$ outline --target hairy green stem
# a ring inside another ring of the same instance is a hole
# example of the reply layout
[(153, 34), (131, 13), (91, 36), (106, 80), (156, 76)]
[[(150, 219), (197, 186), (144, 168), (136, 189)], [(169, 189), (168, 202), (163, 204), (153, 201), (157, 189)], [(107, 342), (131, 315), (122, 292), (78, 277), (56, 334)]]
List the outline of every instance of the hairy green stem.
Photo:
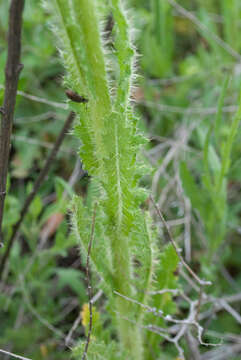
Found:
[[(98, 238), (91, 252), (91, 259), (96, 269), (104, 279), (121, 347), (128, 355), (128, 359), (136, 359), (141, 360), (143, 356), (143, 344), (141, 331), (139, 325), (142, 318), (142, 308), (115, 294), (114, 290), (129, 298), (137, 298), (144, 303), (147, 299), (147, 294), (152, 281), (153, 261), (150, 232), (139, 207), (145, 196), (138, 186), (141, 173), (140, 168), (136, 161), (136, 155), (140, 145), (144, 141), (141, 135), (136, 134), (136, 122), (130, 104), (131, 85), (133, 81), (134, 48), (131, 42), (131, 34), (126, 11), (121, 0), (111, 0), (109, 9), (113, 15), (115, 23), (113, 40), (115, 52), (111, 55), (115, 56), (114, 69), (116, 73), (114, 77), (116, 91), (111, 93), (106, 70), (108, 59), (102, 44), (98, 13), (100, 2), (93, 0), (55, 0), (54, 4), (57, 9), (55, 13), (56, 32), (60, 41), (61, 52), (67, 71), (66, 83), (71, 88), (88, 99), (88, 104), (72, 104), (75, 111), (79, 116), (80, 123), (76, 127), (75, 133), (82, 143), (80, 154), (86, 168), (98, 186), (99, 205), (98, 210), (101, 215), (96, 217), (96, 231)], [(74, 217), (73, 221), (77, 236), (85, 250), (88, 246), (86, 233), (89, 210), (80, 200), (74, 199)], [(138, 262), (138, 267), (134, 265), (134, 260)], [(116, 71), (116, 65), (120, 68)], [(103, 226), (103, 217), (105, 221)]]

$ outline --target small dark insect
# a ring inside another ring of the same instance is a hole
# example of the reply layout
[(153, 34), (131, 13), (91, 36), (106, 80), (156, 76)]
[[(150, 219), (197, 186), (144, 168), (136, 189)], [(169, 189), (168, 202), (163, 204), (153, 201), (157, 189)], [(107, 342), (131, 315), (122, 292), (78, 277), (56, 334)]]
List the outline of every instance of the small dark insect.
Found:
[(83, 96), (82, 96), (75, 92), (69, 89), (65, 91), (66, 96), (71, 100), (78, 103), (87, 103), (89, 100)]

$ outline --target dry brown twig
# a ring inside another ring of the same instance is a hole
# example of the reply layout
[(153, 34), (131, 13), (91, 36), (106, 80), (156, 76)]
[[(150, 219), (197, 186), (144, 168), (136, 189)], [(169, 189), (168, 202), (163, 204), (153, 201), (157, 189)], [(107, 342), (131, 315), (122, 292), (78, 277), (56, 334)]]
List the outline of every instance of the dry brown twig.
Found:
[[(33, 145), (31, 146), (36, 146), (44, 148), (51, 150), (53, 149), (53, 145), (51, 142), (47, 141), (43, 141), (25, 136), (19, 135), (12, 135), (12, 138), (14, 142), (23, 142), (26, 144)], [(68, 155), (75, 155), (75, 152), (72, 150), (74, 149), (69, 149), (66, 147), (62, 147), (60, 150), (61, 153)]]
[(150, 198), (150, 199), (154, 206), (158, 215), (166, 229), (169, 240), (173, 246), (177, 255), (179, 258), (182, 264), (191, 275), (196, 281), (199, 285), (200, 287), (204, 286), (211, 285), (211, 282), (200, 279), (198, 276), (185, 261), (182, 256), (179, 249), (176, 244), (173, 238), (168, 225), (163, 216), (159, 208), (156, 204), (151, 195)]
[(24, 0), (12, 0), (10, 5), (9, 14), (8, 46), (8, 52), (5, 70), (5, 88), (3, 105), (0, 109), (0, 112), (2, 116), (1, 122), (0, 139), (0, 239), (2, 243), (2, 225), (4, 206), (6, 191), (6, 187), (10, 146), (10, 142), (12, 130), (15, 105), (16, 101), (17, 89), (19, 76), (23, 66), (20, 62), (21, 50), (22, 15), (24, 7)]
[[(139, 101), (135, 101), (135, 103), (154, 109), (158, 110), (160, 112), (177, 114), (190, 115), (196, 115), (204, 117), (211, 115), (217, 114), (218, 109), (215, 107), (210, 107), (204, 108), (200, 106), (196, 107), (188, 107), (188, 108), (177, 106), (163, 104), (156, 102), (141, 100)], [(238, 107), (235, 105), (228, 105), (223, 107), (223, 112), (226, 113), (233, 113), (237, 111)]]
[(92, 292), (90, 274), (90, 256), (94, 235), (95, 228), (96, 212), (97, 204), (95, 204), (93, 213), (91, 231), (90, 237), (87, 254), (86, 272), (87, 286), (88, 291), (89, 307), (89, 317), (90, 315), (88, 333), (87, 337), (84, 351), (82, 356), (82, 360), (85, 360), (87, 355), (92, 329), (93, 321), (92, 300)]
[[(45, 228), (47, 229), (43, 229), (40, 234), (39, 241), (39, 242), (36, 248), (33, 252), (30, 259), (26, 265), (22, 273), (23, 279), (30, 270), (36, 259), (41, 252), (41, 251), (44, 247), (52, 233), (48, 227)], [(68, 184), (71, 189), (75, 184), (80, 178), (80, 177), (84, 175), (84, 171), (82, 169), (80, 161), (78, 157), (73, 171), (69, 179)], [(66, 201), (68, 194), (67, 190), (65, 189), (63, 193), (62, 200), (60, 201)]]
[(24, 360), (30, 360), (32, 359), (28, 358), (15, 354), (11, 352), (0, 349), (0, 353), (2, 353), (2, 354), (10, 356), (17, 359)]
[(200, 21), (194, 14), (182, 7), (179, 3), (174, 0), (167, 0), (177, 11), (196, 25), (197, 27), (201, 32), (206, 34), (210, 38), (211, 38), (221, 47), (228, 53), (237, 61), (240, 62), (241, 60), (241, 55), (232, 48), (229, 44), (224, 41), (218, 36), (213, 32), (209, 30), (209, 28)]
[[(82, 319), (82, 313), (80, 312), (78, 316), (74, 322), (66, 337), (65, 342), (66, 346), (69, 346), (70, 342), (73, 342), (72, 337), (75, 331), (79, 325)], [(103, 294), (103, 291), (101, 290), (99, 290), (91, 299), (92, 306)]]
[(0, 279), (1, 279), (5, 265), (9, 255), (17, 234), (24, 218), (35, 196), (41, 185), (45, 179), (61, 145), (66, 135), (70, 129), (72, 125), (73, 121), (75, 117), (75, 113), (71, 111), (68, 116), (50, 153), (46, 160), (45, 164), (40, 173), (33, 187), (33, 189), (27, 198), (21, 210), (19, 219), (13, 226), (11, 237), (9, 240), (7, 247), (2, 259), (0, 266)]
[[(194, 326), (197, 331), (197, 338), (200, 345), (209, 346), (217, 346), (221, 344), (206, 343), (202, 339), (204, 330), (202, 326), (196, 321), (197, 313), (199, 311), (198, 306), (198, 300), (191, 301), (185, 294), (178, 290), (173, 291), (173, 289), (164, 289), (159, 293), (162, 294), (165, 292), (171, 292), (176, 295), (178, 291), (180, 296), (190, 304), (189, 313), (186, 319), (177, 319), (169, 315), (164, 315), (162, 311), (150, 306), (143, 304), (136, 300), (114, 291), (115, 294), (125, 299), (142, 307), (148, 311), (161, 318), (165, 321), (178, 325), (179, 325), (176, 329), (176, 335), (172, 337), (168, 328), (161, 328), (157, 326), (151, 324), (147, 325), (137, 325), (142, 328), (146, 329), (159, 335), (169, 342), (173, 343), (177, 350), (179, 354), (180, 359), (184, 359), (184, 351), (179, 343), (181, 339), (188, 331), (190, 326)], [(126, 321), (130, 321), (127, 317)]]
[[(68, 106), (66, 103), (62, 103), (48, 100), (48, 99), (40, 97), (30, 94), (27, 93), (22, 91), (17, 91), (17, 95), (24, 97), (29, 100), (45, 104), (51, 106), (51, 107), (60, 108), (64, 110), (68, 110)], [(0, 89), (5, 89), (5, 88), (1, 83), (0, 85)]]

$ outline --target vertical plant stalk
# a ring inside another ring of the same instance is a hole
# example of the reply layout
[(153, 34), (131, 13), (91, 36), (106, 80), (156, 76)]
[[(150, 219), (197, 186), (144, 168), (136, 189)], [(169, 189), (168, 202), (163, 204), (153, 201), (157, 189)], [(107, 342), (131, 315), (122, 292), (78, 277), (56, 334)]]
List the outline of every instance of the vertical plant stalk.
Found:
[[(80, 24), (85, 50), (85, 54), (87, 63), (88, 80), (88, 84), (90, 103), (91, 118), (94, 123), (95, 130), (94, 134), (96, 142), (96, 150), (97, 156), (103, 157), (104, 149), (105, 147), (103, 143), (104, 122), (105, 117), (111, 113), (111, 101), (106, 76), (105, 60), (102, 48), (98, 23), (96, 16), (96, 12), (94, 4), (92, 0), (88, 1), (84, 0), (73, 0), (76, 17), (76, 21)], [(100, 159), (101, 166), (103, 166), (102, 159)], [(62, 1), (57, 0), (60, 4)], [(100, 170), (104, 172), (104, 169)]]
[(5, 88), (3, 106), (0, 111), (2, 116), (1, 122), (0, 143), (0, 241), (2, 238), (2, 225), (4, 206), (6, 191), (6, 187), (8, 167), (10, 147), (10, 140), (12, 131), (14, 111), (16, 102), (17, 89), (19, 76), (23, 66), (20, 62), (21, 50), (22, 15), (24, 7), (24, 0), (12, 0), (10, 5), (9, 14), (8, 48), (7, 60), (5, 70)]
[[(114, 106), (115, 115), (111, 119), (113, 123), (112, 127), (114, 155), (112, 161), (113, 163), (112, 176), (115, 180), (109, 179), (109, 190), (114, 185), (116, 189), (115, 194), (117, 201), (115, 207), (115, 219), (116, 223), (111, 236), (111, 243), (113, 260), (113, 264), (115, 275), (115, 290), (125, 295), (133, 296), (133, 289), (131, 285), (134, 268), (132, 264), (132, 253), (130, 245), (131, 237), (131, 228), (135, 227), (134, 222), (129, 225), (125, 218), (126, 212), (133, 210), (131, 201), (126, 200), (127, 194), (133, 199), (133, 189), (131, 183), (127, 188), (125, 182), (131, 179), (136, 166), (134, 162), (131, 174), (124, 164), (123, 155), (130, 164), (133, 160), (128, 153), (128, 139), (132, 138), (126, 133), (126, 143), (123, 147), (122, 138), (126, 130), (130, 133), (133, 131), (133, 119), (131, 114), (130, 101), (131, 88), (134, 75), (135, 50), (131, 40), (131, 31), (126, 12), (123, 6), (123, 2), (119, 0), (111, 0), (111, 8), (115, 23), (115, 45), (116, 53), (119, 69), (119, 73), (117, 91)], [(126, 315), (134, 313), (133, 304), (127, 302), (122, 298), (117, 296), (115, 299), (116, 306), (119, 335), (122, 343), (126, 349), (130, 349), (130, 353), (133, 359), (142, 359), (143, 355), (143, 346), (141, 336), (141, 332), (138, 323), (141, 319), (140, 315), (136, 320), (138, 322), (134, 325), (126, 321)], [(116, 201), (113, 197), (112, 191), (108, 192), (109, 202), (109, 207)]]
[[(102, 44), (99, 17), (96, 10), (104, 7), (94, 0), (55, 0), (51, 2), (45, 1), (46, 6), (51, 9), (54, 15), (55, 31), (58, 37), (62, 56), (67, 72), (66, 83), (75, 91), (88, 99), (87, 105), (71, 103), (74, 109), (78, 114), (79, 122), (75, 128), (75, 133), (82, 143), (80, 154), (86, 169), (99, 187), (99, 209), (104, 219), (104, 224), (97, 215), (96, 222), (96, 231), (100, 231), (101, 239), (91, 251), (91, 259), (96, 269), (100, 273), (106, 284), (106, 289), (112, 310), (112, 314), (122, 348), (128, 353), (128, 358), (141, 360), (143, 356), (142, 334), (139, 325), (141, 317), (141, 310), (135, 305), (119, 297), (114, 295), (114, 290), (128, 297), (139, 297), (144, 298), (145, 294), (141, 295), (135, 288), (148, 290), (152, 276), (152, 252), (150, 248), (150, 241), (139, 205), (144, 201), (145, 196), (139, 186), (139, 181), (142, 171), (136, 161), (136, 157), (140, 144), (144, 143), (144, 138), (136, 133), (136, 122), (130, 104), (131, 87), (134, 75), (134, 48), (131, 43), (130, 30), (122, 0), (111, 0), (105, 9), (112, 11), (115, 24), (114, 46), (115, 50), (112, 55), (115, 59), (112, 70), (116, 71), (114, 83), (115, 92), (111, 91), (107, 76), (108, 62), (109, 58)], [(81, 241), (83, 251), (88, 252), (88, 241), (85, 235), (88, 221), (83, 214), (88, 214), (88, 209), (77, 198), (74, 202), (73, 220), (77, 238)], [(133, 258), (141, 264), (137, 277), (135, 273), (136, 269)], [(126, 317), (132, 318), (132, 322), (126, 321)], [(97, 249), (103, 252), (102, 257)], [(136, 235), (143, 230), (142, 234)]]
[(9, 256), (17, 234), (19, 230), (23, 220), (30, 206), (45, 178), (48, 173), (50, 168), (53, 163), (59, 149), (64, 139), (66, 134), (70, 129), (72, 125), (73, 121), (75, 117), (75, 112), (70, 112), (52, 149), (49, 155), (46, 160), (45, 164), (40, 173), (35, 183), (31, 192), (26, 199), (24, 204), (21, 210), (19, 219), (13, 226), (12, 233), (7, 245), (7, 247), (0, 264), (0, 280), (1, 280), (6, 262)]
[[(106, 70), (105, 59), (101, 43), (98, 23), (93, 1), (79, 0), (74, 0), (76, 12), (76, 18), (81, 27), (89, 71), (89, 80), (90, 100), (92, 96), (92, 112), (91, 116), (95, 130), (96, 154), (100, 157), (99, 161), (102, 175), (102, 181), (106, 183), (107, 198), (105, 211), (113, 222), (110, 237), (113, 266), (115, 290), (127, 295), (132, 295), (131, 280), (131, 255), (129, 249), (127, 236), (123, 232), (123, 190), (121, 182), (122, 171), (120, 163), (121, 154), (120, 151), (120, 132), (125, 120), (125, 115), (120, 116), (117, 112), (121, 108), (121, 104), (126, 111), (126, 100), (129, 96), (129, 84), (125, 84), (125, 89), (121, 91), (125, 98), (122, 98), (118, 87), (117, 92), (117, 97), (119, 100), (119, 108), (115, 108), (116, 114), (110, 115), (112, 111), (109, 91), (106, 78)], [(141, 359), (141, 346), (140, 333), (139, 329), (126, 321), (124, 317), (131, 312), (132, 304), (127, 303), (117, 296), (115, 299), (115, 310), (117, 313), (117, 321), (119, 336), (124, 348), (129, 350), (133, 358)], [(107, 127), (113, 131), (108, 135), (113, 137), (113, 141), (109, 146), (105, 141), (104, 134), (108, 131)], [(121, 77), (129, 79), (130, 71), (126, 74), (120, 73)], [(126, 57), (122, 58), (123, 64), (126, 60)], [(110, 161), (103, 159), (106, 155)], [(127, 42), (126, 40), (124, 49), (126, 51)], [(113, 5), (113, 9), (118, 9)]]

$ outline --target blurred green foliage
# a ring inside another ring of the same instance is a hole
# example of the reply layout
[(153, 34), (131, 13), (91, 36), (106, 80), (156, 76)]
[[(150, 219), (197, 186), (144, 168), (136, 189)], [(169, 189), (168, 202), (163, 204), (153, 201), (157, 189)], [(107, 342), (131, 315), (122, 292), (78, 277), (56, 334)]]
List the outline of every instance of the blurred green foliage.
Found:
[[(148, 152), (164, 139), (176, 142), (182, 139), (181, 129), (191, 130), (185, 147), (181, 147), (177, 157), (171, 159), (157, 185), (156, 201), (173, 178), (180, 175), (183, 188), (192, 205), (192, 220), (191, 229), (192, 251), (191, 265), (202, 274), (212, 279), (215, 285), (210, 289), (211, 294), (218, 297), (240, 291), (241, 283), (240, 258), (241, 170), (241, 135), (233, 112), (227, 111), (227, 106), (238, 106), (241, 76), (241, 65), (206, 33), (202, 33), (193, 22), (182, 16), (166, 1), (153, 0), (149, 2), (142, 0), (129, 0), (136, 29), (136, 45), (141, 56), (138, 62), (138, 72), (142, 75), (133, 96), (138, 103), (137, 110), (143, 120), (140, 125), (153, 139), (147, 147)], [(84, 279), (84, 266), (80, 261), (76, 240), (71, 233), (67, 211), (71, 195), (63, 196), (67, 182), (73, 170), (79, 145), (73, 136), (68, 135), (49, 175), (42, 187), (22, 225), (18, 240), (13, 248), (1, 287), (0, 300), (0, 347), (37, 360), (60, 360), (70, 357), (64, 341), (87, 298)], [(62, 108), (18, 95), (13, 133), (10, 169), (4, 219), (4, 235), (8, 238), (25, 198), (30, 191), (49, 150), (57, 136), (67, 112)], [(66, 99), (61, 84), (64, 72), (56, 48), (55, 39), (49, 28), (49, 14), (43, 10), (38, 0), (25, 1), (22, 58), (24, 69), (20, 76), (19, 90), (54, 102), (63, 103)], [(213, 33), (222, 39), (238, 53), (241, 49), (241, 4), (239, 0), (206, 1), (196, 0), (191, 2), (179, 0), (179, 4), (190, 11)], [(4, 83), (4, 67), (6, 56), (7, 17), (9, 1), (0, 0), (0, 86)], [(240, 333), (240, 327), (230, 314), (222, 311), (207, 325), (209, 329), (222, 333)], [(183, 207), (172, 186), (162, 207), (166, 218), (174, 219), (183, 217)], [(41, 232), (56, 214), (65, 215), (41, 248)], [(152, 157), (153, 173), (162, 165), (169, 150), (167, 146), (156, 159)], [(83, 178), (73, 190), (85, 196), (89, 179)], [(163, 359), (175, 359), (176, 351), (173, 346), (165, 344)], [(102, 325), (108, 322), (104, 309), (104, 299), (97, 305)], [(152, 359), (158, 359), (159, 342), (150, 335), (145, 338), (151, 342), (155, 351)], [(174, 237), (183, 239), (184, 228), (182, 224), (172, 229)], [(160, 288), (177, 286), (175, 276), (164, 284), (160, 274)], [(75, 339), (83, 337), (86, 330), (80, 323), (74, 334)], [(108, 357), (115, 353), (115, 343), (109, 343)], [(100, 344), (93, 342), (90, 351), (98, 353)], [(79, 345), (75, 354), (77, 358), (82, 354), (83, 344)], [(142, 181), (149, 187), (151, 180), (146, 178)], [(0, 87), (0, 103), (4, 90)], [(165, 310), (170, 313), (177, 311), (173, 308)], [(224, 276), (223, 267), (231, 278)], [(215, 115), (212, 111), (213, 107), (219, 110)], [(227, 73), (229, 78), (229, 85), (225, 81)], [(153, 324), (158, 320), (149, 317)], [(163, 235), (160, 246), (164, 247)], [(175, 253), (172, 260), (176, 266)], [(93, 283), (99, 281), (94, 275)], [(167, 246), (165, 251), (172, 250)]]

